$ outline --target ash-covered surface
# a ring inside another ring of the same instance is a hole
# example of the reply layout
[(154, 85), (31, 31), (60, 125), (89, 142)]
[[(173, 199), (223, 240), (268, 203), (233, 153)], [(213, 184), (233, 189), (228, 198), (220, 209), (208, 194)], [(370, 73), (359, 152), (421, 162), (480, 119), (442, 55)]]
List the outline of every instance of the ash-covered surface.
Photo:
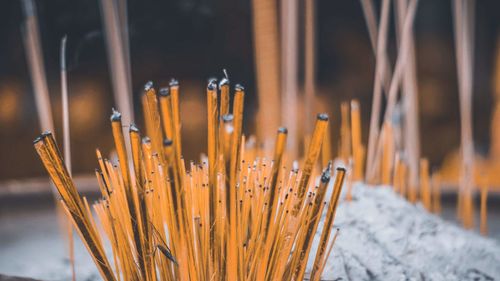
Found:
[[(71, 280), (71, 270), (64, 239), (60, 235), (60, 228), (58, 224), (55, 209), (46, 205), (28, 209), (0, 209), (0, 273), (9, 276), (14, 276), (34, 278), (38, 280), (63, 281)], [(99, 273), (81, 241), (75, 233), (75, 251), (76, 273), (78, 281), (94, 281), (101, 280)]]
[[(500, 244), (495, 240), (483, 237), (474, 232), (465, 230), (425, 211), (422, 206), (410, 204), (386, 187), (367, 187), (360, 184), (354, 186), (352, 202), (341, 201), (334, 226), (340, 228), (340, 233), (322, 277), (325, 280), (484, 280), (500, 280)], [(316, 239), (320, 238), (320, 232), (317, 232)]]
[[(335, 226), (341, 229), (323, 276), (323, 280), (491, 280), (500, 280), (500, 245), (498, 241), (482, 237), (473, 232), (465, 230), (428, 213), (421, 207), (410, 204), (387, 188), (374, 188), (356, 185), (353, 191), (353, 202), (342, 201), (337, 211)], [(29, 277), (44, 280), (71, 280), (71, 274), (63, 239), (61, 239), (54, 210), (45, 206), (26, 211), (2, 209), (0, 205), (0, 274)], [(77, 280), (82, 281), (101, 280), (95, 266), (80, 241), (76, 237), (76, 264)], [(319, 240), (321, 225), (315, 241)], [(314, 257), (310, 257), (311, 264)]]

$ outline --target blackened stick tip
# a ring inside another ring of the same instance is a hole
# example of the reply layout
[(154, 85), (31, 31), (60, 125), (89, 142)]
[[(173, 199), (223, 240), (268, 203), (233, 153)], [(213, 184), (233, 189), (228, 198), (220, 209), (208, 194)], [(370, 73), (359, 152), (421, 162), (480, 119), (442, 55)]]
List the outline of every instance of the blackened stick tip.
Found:
[(236, 84), (235, 86), (235, 90), (238, 91), (244, 91), (245, 90), (244, 86), (243, 86), (240, 84)]
[(179, 85), (178, 79), (177, 81), (175, 78), (171, 78), (170, 82), (169, 83), (169, 87), (178, 87)]
[(131, 123), (133, 124), (130, 124), (129, 131), (132, 132), (138, 133), (140, 132), (138, 128), (135, 124)]
[(217, 90), (217, 85), (216, 81), (217, 83), (216, 79), (213, 79), (209, 80), (209, 82), (207, 88), (208, 90), (213, 91)]
[(163, 87), (165, 88), (161, 88), (159, 91), (160, 98), (161, 97), (166, 97), (170, 96), (170, 89), (167, 87)]
[(328, 121), (329, 117), (328, 118), (328, 114), (324, 113), (321, 113), (317, 115), (317, 119), (320, 120), (324, 121)]
[(144, 91), (150, 91), (153, 87), (154, 86), (152, 81), (148, 81), (144, 86)]
[(229, 86), (230, 82), (228, 79), (224, 78), (223, 77), (219, 83), (219, 88), (222, 88), (224, 86)]
[(327, 166), (329, 167), (325, 168), (321, 175), (321, 181), (322, 183), (326, 183), (330, 180), (331, 176), (330, 170), (330, 166)]
[(223, 115), (222, 118), (223, 122), (229, 122), (233, 121), (233, 117), (234, 118), (233, 114), (225, 114), (227, 115)]
[(114, 122), (120, 122), (121, 120), (121, 113), (116, 110), (113, 107), (112, 112), (112, 114), (110, 118), (111, 121)]
[(278, 133), (287, 134), (288, 132), (287, 128), (285, 127), (281, 127), (278, 129)]

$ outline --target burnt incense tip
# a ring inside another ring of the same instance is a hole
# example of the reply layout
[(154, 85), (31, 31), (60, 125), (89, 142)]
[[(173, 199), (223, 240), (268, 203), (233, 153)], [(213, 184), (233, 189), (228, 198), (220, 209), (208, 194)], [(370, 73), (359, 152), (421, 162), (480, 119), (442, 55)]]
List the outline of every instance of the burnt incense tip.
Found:
[(226, 86), (228, 86), (230, 83), (227, 71), (225, 70), (227, 69), (223, 69), (223, 72), (224, 76), (221, 80), (219, 84), (219, 87)]
[(223, 115), (222, 118), (223, 122), (225, 122), (225, 123), (233, 121), (234, 116), (232, 115), (234, 114), (225, 114), (227, 115)]
[(330, 180), (331, 176), (330, 170), (331, 166), (329, 164), (328, 167), (324, 169), (324, 170), (321, 175), (321, 181), (322, 183), (326, 183)]
[(317, 115), (317, 119), (320, 120), (324, 121), (328, 121), (328, 114), (324, 113), (321, 113)]
[(167, 87), (163, 87), (165, 88), (161, 88), (159, 91), (160, 98), (161, 97), (166, 97), (170, 96), (170, 89)]
[(236, 84), (235, 86), (235, 90), (238, 91), (244, 91), (245, 90), (244, 86), (243, 86), (240, 84)]
[(48, 130), (45, 131), (40, 135), (45, 138), (46, 137), (52, 136), (52, 132)]
[(219, 83), (219, 86), (220, 88), (224, 86), (229, 86), (230, 82), (228, 79), (224, 78), (223, 77)]
[(37, 137), (33, 140), (33, 144), (35, 144), (43, 140), (45, 138), (41, 135)]
[(285, 127), (281, 127), (278, 129), (278, 133), (287, 134), (288, 132), (287, 128)]
[(113, 112), (110, 118), (111, 121), (114, 122), (120, 122), (121, 120), (121, 113), (117, 111), (113, 108), (112, 111)]
[(170, 82), (169, 83), (169, 87), (178, 87), (179, 85), (178, 79), (177, 81), (175, 78), (171, 78)]
[(140, 132), (137, 126), (136, 125), (132, 123), (131, 125), (130, 123), (129, 132), (133, 132), (138, 133)]
[(39, 142), (44, 140), (46, 138), (52, 135), (53, 134), (49, 131), (46, 131), (44, 132), (34, 139), (33, 144), (35, 144)]
[(173, 143), (174, 142), (170, 139), (164, 139), (163, 144), (165, 146), (171, 146)]
[(213, 79), (209, 80), (209, 82), (207, 88), (208, 90), (213, 91), (217, 89), (217, 82), (216, 84), (217, 80), (216, 79)]
[(152, 81), (148, 81), (144, 86), (144, 91), (150, 91), (153, 87), (154, 86)]

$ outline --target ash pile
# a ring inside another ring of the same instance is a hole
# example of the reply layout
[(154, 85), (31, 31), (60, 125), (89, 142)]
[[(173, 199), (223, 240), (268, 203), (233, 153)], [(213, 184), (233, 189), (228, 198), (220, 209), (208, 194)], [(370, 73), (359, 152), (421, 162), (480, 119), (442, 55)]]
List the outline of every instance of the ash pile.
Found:
[[(353, 199), (349, 202), (342, 200), (338, 209), (334, 225), (341, 230), (322, 276), (322, 280), (474, 280), (500, 280), (500, 244), (496, 241), (459, 227), (427, 212), (421, 205), (413, 205), (395, 193), (389, 187), (372, 187), (357, 183), (352, 190)], [(315, 239), (319, 240), (321, 229), (321, 223)], [(310, 258), (308, 266), (313, 266)], [(312, 253), (317, 252), (313, 248)]]

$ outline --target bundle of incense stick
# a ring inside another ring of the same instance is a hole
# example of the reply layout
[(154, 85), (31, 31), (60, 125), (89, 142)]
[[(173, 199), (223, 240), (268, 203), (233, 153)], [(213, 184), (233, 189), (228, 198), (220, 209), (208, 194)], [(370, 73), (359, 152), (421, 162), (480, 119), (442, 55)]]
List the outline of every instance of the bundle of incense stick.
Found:
[[(314, 259), (310, 280), (319, 280), (335, 239), (331, 232), (345, 173), (344, 168), (337, 168), (335, 181), (330, 185), (332, 166), (331, 161), (319, 176), (315, 171), (328, 124), (327, 114), (319, 114), (302, 167), (289, 171), (285, 168), (287, 129), (278, 129), (272, 160), (263, 158), (265, 151), (245, 143), (245, 137), (242, 133), (244, 88), (236, 84), (231, 107), (229, 81), (225, 78), (217, 85), (213, 79), (207, 86), (208, 128), (208, 157), (198, 165), (191, 161), (187, 167), (182, 155), (180, 140), (179, 83), (173, 79), (169, 87), (156, 92), (151, 82), (146, 84), (142, 101), (147, 137), (142, 138), (139, 128), (132, 124), (127, 137), (123, 132), (120, 112), (114, 111), (111, 117), (111, 126), (119, 162), (113, 163), (103, 157), (97, 149), (99, 168), (96, 173), (102, 197), (93, 207), (111, 246), (113, 263), (108, 258), (104, 250), (103, 239), (91, 214), (91, 210), (85, 198), (81, 198), (65, 166), (52, 134), (45, 133), (35, 140), (34, 146), (61, 196), (62, 204), (105, 280), (303, 280), (308, 259)], [(310, 254), (314, 237), (325, 207), (325, 196), (329, 187), (333, 190), (327, 209), (317, 252)], [(125, 138), (129, 138), (131, 154), (127, 154)]]

